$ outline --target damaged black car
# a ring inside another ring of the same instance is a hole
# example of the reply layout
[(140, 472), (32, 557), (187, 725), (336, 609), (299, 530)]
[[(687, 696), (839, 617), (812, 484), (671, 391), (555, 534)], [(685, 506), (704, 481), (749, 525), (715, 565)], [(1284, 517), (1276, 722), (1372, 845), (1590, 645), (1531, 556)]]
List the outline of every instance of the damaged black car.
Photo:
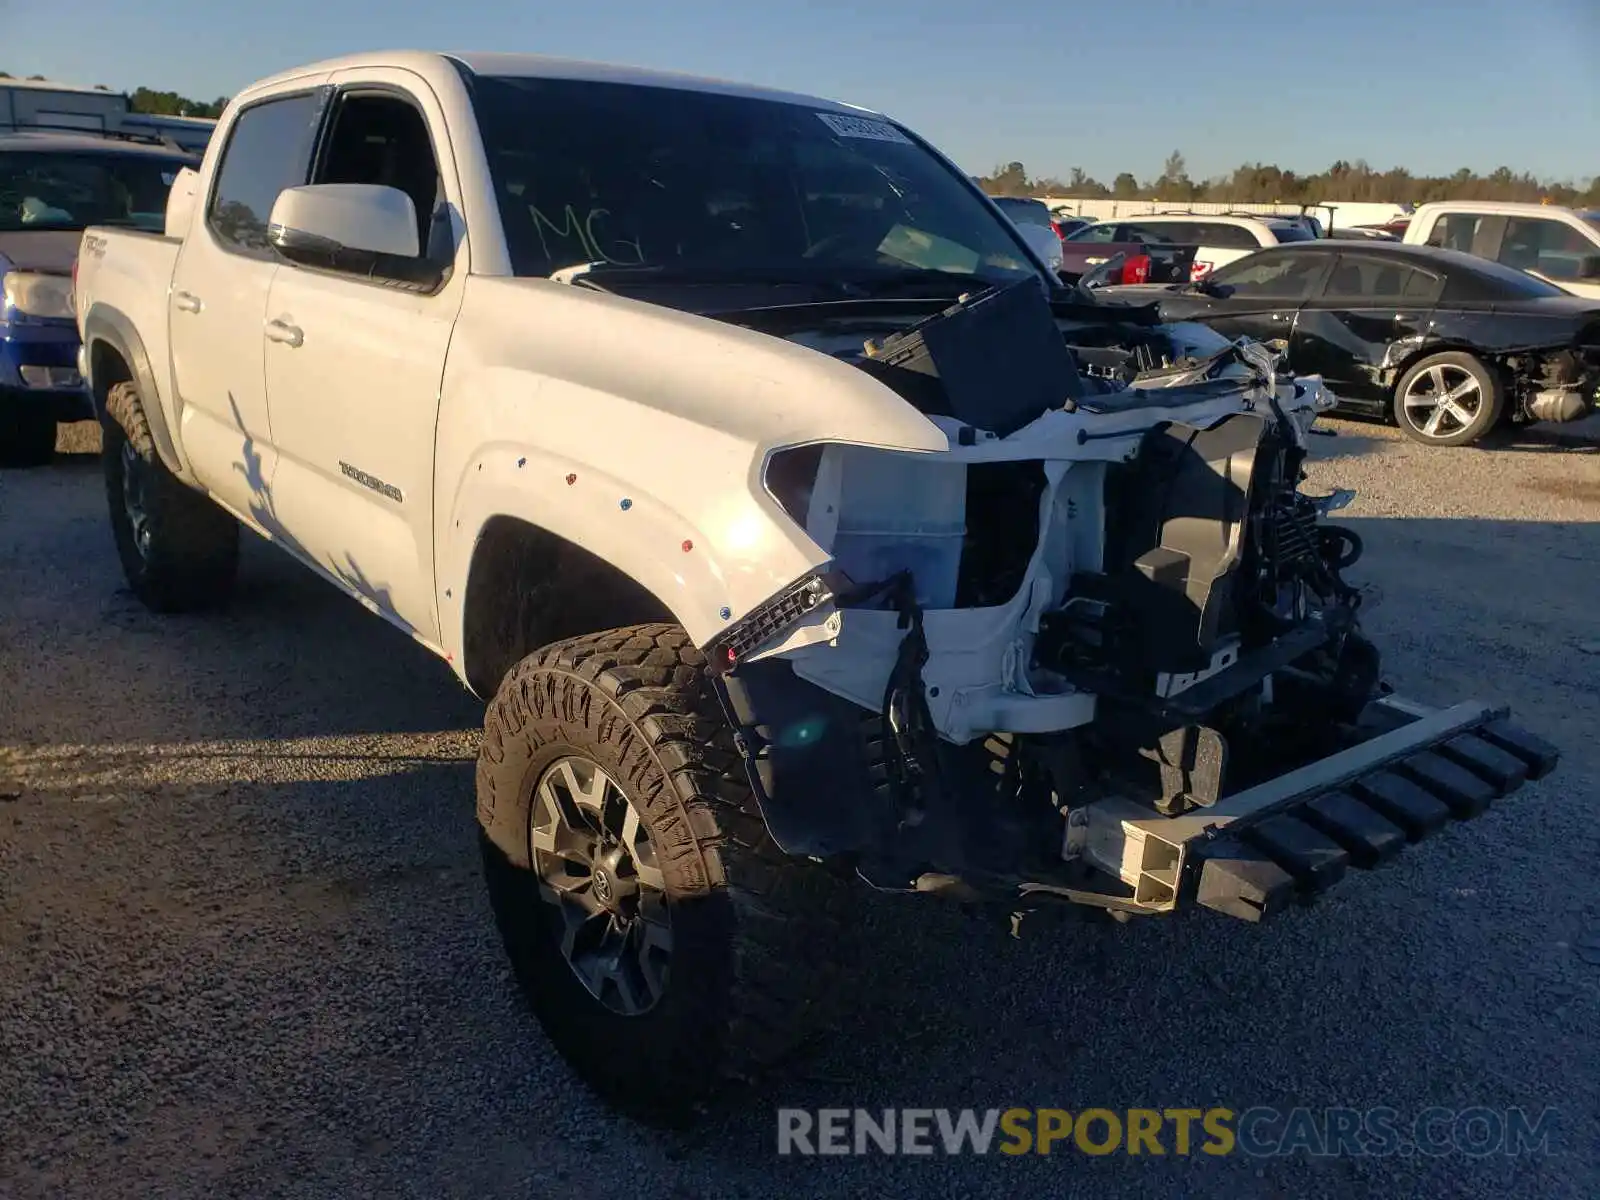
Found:
[(1470, 255), (1429, 246), (1312, 241), (1260, 251), (1218, 270), (1203, 282), (1173, 287), (1109, 287), (1095, 293), (1109, 303), (1159, 301), (1163, 319), (1202, 322), (1226, 336), (1285, 342), (1292, 371), (1321, 376), (1338, 397), (1340, 410), (1392, 420), (1408, 436), (1427, 445), (1460, 446), (1475, 443), (1499, 425), (1575, 421), (1593, 413), (1600, 384), (1600, 304), (1513, 269)]

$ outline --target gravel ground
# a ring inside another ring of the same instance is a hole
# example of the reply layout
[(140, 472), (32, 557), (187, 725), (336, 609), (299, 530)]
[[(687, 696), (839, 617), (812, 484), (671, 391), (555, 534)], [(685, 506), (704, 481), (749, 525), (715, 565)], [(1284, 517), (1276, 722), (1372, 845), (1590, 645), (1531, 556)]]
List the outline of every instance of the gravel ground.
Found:
[[(513, 995), (481, 891), (472, 828), (471, 763), (481, 713), (441, 663), (267, 546), (247, 538), (241, 600), (227, 617), (157, 620), (121, 589), (94, 458), (68, 454), (52, 469), (0, 474), (0, 1196), (632, 1196), (673, 1197), (1092, 1195), (1591, 1197), (1600, 1194), (1596, 1096), (1600, 974), (1596, 726), (1600, 719), (1600, 440), (1563, 444), (1532, 436), (1478, 451), (1422, 451), (1379, 426), (1334, 422), (1340, 437), (1319, 442), (1314, 484), (1358, 487), (1350, 515), (1369, 545), (1360, 571), (1382, 597), (1369, 619), (1401, 689), (1439, 703), (1480, 695), (1501, 697), (1567, 754), (1558, 775), (1375, 874), (1351, 878), (1331, 902), (1260, 930), (1220, 919), (1063, 927), (1017, 940), (932, 902), (868, 899), (853, 938), (866, 963), (842, 1032), (788, 1080), (712, 1116), (693, 1138), (645, 1132), (605, 1113), (577, 1086)], [(778, 1106), (1110, 1107), (1392, 1106), (1407, 1120), (1429, 1106), (1559, 1109), (1554, 1157), (1092, 1157), (776, 1158), (773, 1107)]]

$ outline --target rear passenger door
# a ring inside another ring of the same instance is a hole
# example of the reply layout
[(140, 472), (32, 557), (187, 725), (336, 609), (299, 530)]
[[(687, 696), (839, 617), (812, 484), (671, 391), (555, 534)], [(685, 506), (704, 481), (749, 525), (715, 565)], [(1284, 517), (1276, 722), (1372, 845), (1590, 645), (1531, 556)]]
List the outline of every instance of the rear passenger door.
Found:
[(170, 345), (181, 440), (198, 479), (223, 504), (277, 536), (271, 489), (277, 459), (265, 388), (264, 320), (271, 285), (280, 263), (267, 238), (269, 210), (281, 189), (305, 183), (327, 96), (314, 78), (303, 87), (247, 104), (232, 120), (211, 178), (202, 219), (194, 223), (180, 247), (167, 303)]
[(1340, 253), (1336, 265), (1302, 309), (1291, 347), (1291, 358), (1298, 372), (1320, 374), (1339, 397), (1370, 406), (1386, 405), (1393, 380), (1387, 365), (1391, 346), (1403, 339), (1420, 337), (1426, 332), (1443, 285), (1443, 277), (1399, 256)]

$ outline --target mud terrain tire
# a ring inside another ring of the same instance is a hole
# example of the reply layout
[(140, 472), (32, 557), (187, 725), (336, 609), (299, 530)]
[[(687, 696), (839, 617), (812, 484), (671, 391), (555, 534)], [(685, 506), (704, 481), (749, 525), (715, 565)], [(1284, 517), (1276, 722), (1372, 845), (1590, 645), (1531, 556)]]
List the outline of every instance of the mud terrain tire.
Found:
[(230, 599), (237, 572), (239, 525), (232, 515), (173, 476), (159, 457), (134, 383), (113, 385), (107, 397), (102, 456), (111, 527), (126, 580), (136, 596), (148, 608), (162, 614), (221, 608)]
[[(516, 979), (556, 1048), (600, 1098), (630, 1116), (657, 1125), (682, 1126), (730, 1080), (747, 1080), (783, 1059), (823, 1016), (822, 1000), (830, 995), (843, 884), (808, 861), (788, 859), (767, 835), (701, 657), (681, 627), (651, 623), (558, 642), (528, 656), (508, 673), (489, 708), (477, 768), (478, 821), (490, 900)], [(604, 1004), (562, 950), (563, 908), (541, 896), (540, 856), (534, 849), (539, 783), (575, 756), (601, 769), (619, 789), (647, 832), (670, 924), (670, 955), (659, 997), (648, 1010), (625, 1015)]]

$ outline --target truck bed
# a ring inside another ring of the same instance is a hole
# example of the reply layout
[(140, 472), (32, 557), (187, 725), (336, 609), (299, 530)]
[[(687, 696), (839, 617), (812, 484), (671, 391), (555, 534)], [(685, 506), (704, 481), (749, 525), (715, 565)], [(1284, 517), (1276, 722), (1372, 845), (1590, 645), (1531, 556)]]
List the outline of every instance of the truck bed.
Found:
[[(92, 226), (85, 230), (80, 247), (74, 297), (80, 334), (84, 337), (85, 357), (96, 332), (105, 330), (108, 312), (120, 312), (132, 325), (143, 348), (143, 362), (128, 364), (141, 376), (138, 381), (146, 405), (160, 404), (171, 428), (176, 427), (175, 397), (171, 379), (168, 300), (170, 284), (182, 242), (180, 238), (124, 228)], [(104, 400), (103, 372), (85, 372), (97, 381), (96, 412), (100, 416)]]

